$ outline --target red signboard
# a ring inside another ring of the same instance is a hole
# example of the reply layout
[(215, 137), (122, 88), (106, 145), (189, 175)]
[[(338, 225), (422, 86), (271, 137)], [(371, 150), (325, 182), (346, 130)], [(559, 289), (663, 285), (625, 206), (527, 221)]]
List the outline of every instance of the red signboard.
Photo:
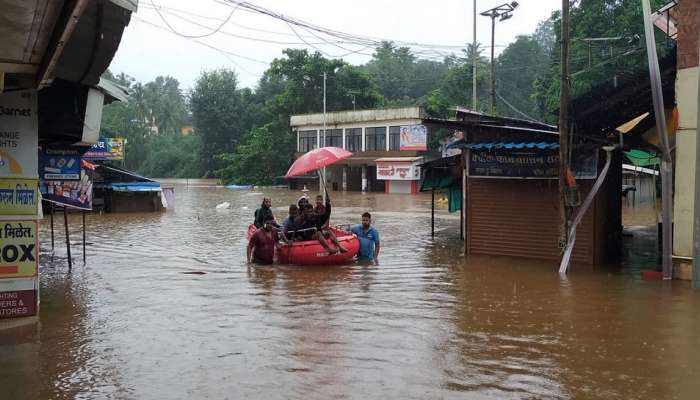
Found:
[(20, 291), (16, 291), (0, 292), (0, 319), (4, 319), (13, 318), (33, 316), (37, 314), (37, 294), (36, 290), (24, 290)]

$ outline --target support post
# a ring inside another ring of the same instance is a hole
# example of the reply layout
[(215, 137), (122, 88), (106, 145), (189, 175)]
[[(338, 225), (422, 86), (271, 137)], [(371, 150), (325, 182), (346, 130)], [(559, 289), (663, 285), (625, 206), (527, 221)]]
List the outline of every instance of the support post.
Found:
[[(700, 133), (700, 67), (699, 65), (698, 86), (698, 110), (696, 126), (696, 133), (695, 138), (696, 142), (695, 167), (695, 190), (693, 210), (694, 220), (693, 261), (692, 286), (695, 290), (700, 290), (700, 141), (698, 138), (698, 133)], [(695, 22), (700, 24), (700, 20)]]
[(64, 224), (66, 241), (69, 271), (70, 273), (72, 270), (72, 262), (70, 244), (69, 230), (68, 225), (67, 208), (65, 207), (63, 208), (64, 218)]
[(560, 245), (565, 245), (568, 240), (568, 226), (567, 209), (565, 197), (566, 179), (566, 172), (569, 166), (569, 118), (568, 114), (569, 100), (568, 52), (569, 38), (569, 0), (562, 0), (561, 37), (561, 55), (560, 80), (559, 129), (560, 133), (559, 140), (559, 194), (559, 219)]
[(51, 246), (52, 252), (54, 249), (55, 240), (54, 237), (54, 213), (55, 207), (54, 203), (51, 203), (50, 217), (51, 233)]
[(643, 7), (645, 34), (650, 78), (657, 131), (660, 137), (660, 142), (662, 149), (661, 165), (662, 195), (662, 266), (664, 279), (672, 279), (672, 188), (673, 172), (669, 141), (667, 133), (663, 94), (654, 34), (654, 27), (651, 21), (651, 8), (648, 0), (641, 0)]
[(347, 191), (347, 176), (348, 166), (343, 166), (342, 175), (342, 189), (344, 192)]
[(495, 15), (491, 15), (492, 24), (491, 47), (491, 114), (494, 115), (496, 114), (496, 92), (495, 85), (496, 81), (495, 76), (495, 63), (494, 59), (495, 37)]
[[(326, 123), (326, 88), (327, 72), (324, 71), (323, 76), (323, 146), (318, 147), (326, 147), (326, 136), (327, 132)], [(320, 182), (319, 186), (319, 190), (322, 190), (323, 203), (325, 204), (326, 198), (325, 182), (326, 176), (326, 167), (324, 166), (319, 176)]]
[(367, 191), (367, 169), (366, 165), (362, 165), (361, 170), (361, 190), (363, 193)]
[(477, 57), (476, 50), (477, 40), (476, 36), (477, 32), (476, 28), (477, 14), (477, 1), (473, 0), (473, 39), (472, 46), (473, 44), (472, 53), (472, 72), (473, 76), (472, 81), (472, 110), (477, 111)]
[(82, 232), (83, 236), (82, 240), (83, 254), (83, 259), (84, 265), (86, 262), (86, 211), (82, 209), (82, 220), (83, 228)]
[(431, 202), (431, 237), (434, 238), (435, 232), (435, 187), (433, 187), (431, 193), (432, 193)]

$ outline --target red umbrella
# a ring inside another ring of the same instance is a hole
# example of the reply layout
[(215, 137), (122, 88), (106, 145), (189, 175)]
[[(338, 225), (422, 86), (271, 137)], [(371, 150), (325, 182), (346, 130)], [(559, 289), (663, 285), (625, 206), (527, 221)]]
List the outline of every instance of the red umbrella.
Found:
[(309, 151), (298, 158), (291, 166), (287, 172), (286, 177), (297, 176), (302, 175), (306, 173), (332, 164), (338, 161), (351, 157), (354, 154), (339, 147), (324, 147)]

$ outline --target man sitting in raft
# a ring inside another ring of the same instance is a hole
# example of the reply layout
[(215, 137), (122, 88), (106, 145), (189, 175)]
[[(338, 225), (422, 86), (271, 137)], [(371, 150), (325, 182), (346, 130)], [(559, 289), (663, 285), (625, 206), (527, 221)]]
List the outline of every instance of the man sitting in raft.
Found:
[(269, 215), (264, 221), (263, 228), (256, 231), (250, 239), (247, 248), (247, 263), (251, 265), (251, 262), (258, 264), (268, 265), (273, 263), (275, 247), (278, 245), (278, 234), (273, 225), (274, 221)]
[(324, 214), (320, 216), (314, 214), (313, 208), (310, 204), (306, 204), (301, 212), (301, 214), (296, 221), (296, 231), (295, 240), (300, 240), (304, 241), (311, 240), (318, 240), (319, 242), (329, 254), (337, 254), (339, 251), (344, 252), (348, 250), (341, 246), (335, 236), (331, 237), (331, 239), (338, 248), (331, 248), (325, 238), (320, 229), (327, 221), (330, 215), (331, 210), (330, 199), (328, 199), (326, 203), (326, 210)]
[[(330, 214), (330, 210), (328, 213), (328, 217), (323, 225), (318, 228), (322, 233), (325, 238), (330, 238), (333, 243), (337, 246), (341, 253), (347, 252), (347, 249), (341, 245), (337, 239), (336, 235), (330, 230), (329, 222)], [(315, 215), (319, 218), (326, 213), (326, 206), (323, 205), (323, 195), (316, 195), (316, 204), (313, 210)], [(330, 198), (331, 197), (327, 196), (327, 202), (330, 208)]]
[(290, 242), (293, 238), (293, 233), (296, 229), (296, 220), (299, 214), (299, 207), (295, 204), (291, 204), (289, 207), (289, 215), (284, 221), (282, 227), (282, 236)]
[(358, 259), (361, 260), (365, 259), (371, 261), (374, 265), (378, 265), (378, 257), (380, 249), (380, 240), (378, 231), (371, 224), (371, 215), (368, 211), (362, 214), (362, 223), (360, 224), (353, 225), (350, 230), (354, 234), (359, 238), (360, 246), (358, 253)]
[(271, 207), (271, 197), (264, 197), (260, 208), (256, 210), (254, 215), (255, 217), (254, 224), (258, 229), (263, 227), (264, 221), (269, 218), (273, 221), (273, 227), (280, 227), (275, 221)]

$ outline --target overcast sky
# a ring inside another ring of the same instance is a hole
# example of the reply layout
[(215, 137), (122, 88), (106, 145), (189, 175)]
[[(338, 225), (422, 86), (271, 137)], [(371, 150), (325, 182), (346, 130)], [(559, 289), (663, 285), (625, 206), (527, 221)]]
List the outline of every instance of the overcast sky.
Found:
[[(296, 27), (296, 34), (285, 22), (244, 10), (234, 8), (223, 0), (140, 0), (138, 10), (125, 30), (121, 43), (110, 68), (115, 73), (123, 72), (145, 83), (159, 75), (171, 75), (180, 81), (183, 89), (191, 88), (202, 70), (224, 67), (236, 69), (242, 86), (254, 87), (270, 61), (281, 56), (282, 49), (290, 47), (304, 47), (315, 50), (302, 42), (320, 43), (312, 34)], [(463, 46), (472, 40), (472, 24), (473, 0), (250, 0), (252, 4), (319, 26), (351, 34), (398, 41), (447, 46)], [(496, 54), (519, 34), (531, 34), (539, 22), (547, 18), (562, 5), (560, 0), (521, 0), (511, 19), (496, 23)], [(351, 44), (342, 44), (342, 49), (329, 44), (315, 45), (329, 55), (339, 56), (351, 50), (360, 52), (342, 58), (353, 64), (362, 64), (369, 60), (373, 49)], [(477, 41), (490, 46), (490, 17), (477, 16)], [(478, 13), (502, 4), (505, 0), (476, 0)], [(194, 39), (182, 37), (172, 31), (168, 24), (181, 35), (198, 36), (210, 34), (220, 26), (221, 30), (208, 36)], [(444, 53), (453, 49), (441, 48), (435, 50)], [(154, 9), (154, 5), (160, 7), (161, 16)]]

